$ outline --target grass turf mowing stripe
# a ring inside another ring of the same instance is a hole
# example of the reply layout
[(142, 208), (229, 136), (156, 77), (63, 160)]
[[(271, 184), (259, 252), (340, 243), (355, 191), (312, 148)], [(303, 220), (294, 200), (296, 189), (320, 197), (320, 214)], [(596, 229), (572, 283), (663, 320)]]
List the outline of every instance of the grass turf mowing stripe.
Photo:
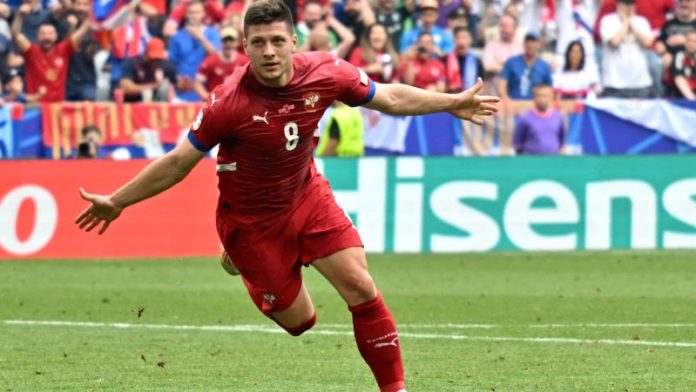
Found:
[[(140, 329), (190, 330), (201, 331), (244, 332), (256, 332), (265, 333), (284, 334), (287, 333), (278, 327), (271, 327), (263, 325), (254, 325), (250, 324), (240, 325), (188, 325), (154, 324), (109, 323), (93, 322), (86, 322), (51, 320), (3, 320), (2, 323), (6, 325), (25, 326), (88, 327), (95, 328)], [(421, 333), (399, 332), (400, 337), (419, 339), (432, 339), (455, 340), (512, 342), (554, 343), (561, 344), (589, 344), (612, 345), (640, 346), (696, 348), (696, 342), (681, 342), (659, 341), (601, 339), (566, 338), (546, 337), (517, 337), (495, 336), (474, 336), (455, 334), (443, 334)], [(353, 336), (352, 331), (337, 331), (317, 328), (310, 332), (315, 335), (346, 336)]]

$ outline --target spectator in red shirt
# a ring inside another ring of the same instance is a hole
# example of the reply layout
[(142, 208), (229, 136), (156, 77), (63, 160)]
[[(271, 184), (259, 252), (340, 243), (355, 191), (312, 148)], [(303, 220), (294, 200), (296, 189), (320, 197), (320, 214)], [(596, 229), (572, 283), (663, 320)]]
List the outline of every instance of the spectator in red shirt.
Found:
[[(665, 23), (667, 14), (675, 8), (675, 0), (636, 0), (636, 14), (645, 17), (648, 21), (656, 37)], [(618, 0), (604, 0), (597, 16), (594, 29), (595, 35), (595, 41), (600, 42), (599, 32), (600, 22), (603, 17), (616, 11), (616, 7)]]
[(364, 70), (373, 81), (380, 83), (388, 83), (393, 81), (398, 76), (395, 71), (399, 69), (399, 58), (396, 52), (384, 26), (380, 24), (374, 24), (368, 27), (361, 41), (360, 46), (354, 49), (349, 60), (350, 63)]
[(12, 26), (14, 43), (18, 50), (23, 56), (25, 61), (26, 81), (26, 94), (36, 94), (44, 89), (46, 93), (40, 98), (40, 102), (56, 102), (65, 100), (67, 74), (70, 58), (79, 48), (82, 40), (90, 28), (88, 19), (83, 20), (79, 27), (67, 38), (57, 43), (58, 34), (55, 26), (49, 23), (44, 23), (39, 26), (38, 35), (38, 44), (31, 43), (22, 31), (23, 16), (29, 13), (30, 9), (27, 4), (23, 4), (18, 11)]
[(239, 32), (233, 27), (225, 27), (221, 33), (222, 49), (220, 53), (211, 54), (205, 58), (200, 66), (196, 77), (194, 89), (203, 101), (207, 101), (209, 93), (217, 86), (223, 82), (225, 78), (233, 73), (238, 68), (246, 64), (249, 60), (247, 56), (237, 50), (237, 44), (239, 40)]
[[(173, 36), (179, 29), (182, 24), (185, 20), (187, 15), (188, 6), (191, 0), (183, 0), (177, 4), (171, 12), (163, 28), (162, 34), (166, 37)], [(207, 0), (203, 1), (205, 14), (204, 25), (213, 25), (222, 23), (225, 18), (225, 8), (216, 0)]]
[(433, 36), (429, 33), (422, 33), (417, 41), (416, 45), (412, 46), (405, 55), (406, 59), (402, 64), (400, 72), (402, 76), (402, 81), (407, 84), (430, 91), (445, 92), (446, 88), (446, 73), (445, 68), (442, 62), (434, 58), (435, 54), (435, 49)]

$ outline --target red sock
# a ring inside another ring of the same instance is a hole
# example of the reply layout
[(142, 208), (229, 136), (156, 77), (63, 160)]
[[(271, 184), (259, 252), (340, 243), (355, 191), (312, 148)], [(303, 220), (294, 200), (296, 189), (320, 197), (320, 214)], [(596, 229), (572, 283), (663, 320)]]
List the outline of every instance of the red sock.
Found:
[(358, 348), (362, 356), (371, 369), (382, 392), (396, 392), (404, 388), (404, 374), (396, 326), (393, 318), (389, 310), (382, 300), (381, 293), (376, 298), (364, 303), (349, 307), (353, 317), (354, 333)]

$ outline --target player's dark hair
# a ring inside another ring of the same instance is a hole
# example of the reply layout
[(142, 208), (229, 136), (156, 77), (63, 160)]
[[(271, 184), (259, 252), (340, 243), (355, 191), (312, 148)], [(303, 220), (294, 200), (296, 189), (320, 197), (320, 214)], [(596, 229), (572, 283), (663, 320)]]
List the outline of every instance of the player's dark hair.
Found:
[(292, 34), (294, 24), (291, 11), (283, 1), (279, 0), (259, 0), (251, 3), (244, 16), (244, 32), (245, 36), (248, 36), (248, 27), (254, 25), (263, 25), (270, 24), (277, 21), (281, 21), (286, 23), (289, 31)]
[(57, 27), (53, 22), (49, 21), (44, 21), (39, 24), (37, 31), (43, 26), (49, 26), (53, 28), (57, 33)]

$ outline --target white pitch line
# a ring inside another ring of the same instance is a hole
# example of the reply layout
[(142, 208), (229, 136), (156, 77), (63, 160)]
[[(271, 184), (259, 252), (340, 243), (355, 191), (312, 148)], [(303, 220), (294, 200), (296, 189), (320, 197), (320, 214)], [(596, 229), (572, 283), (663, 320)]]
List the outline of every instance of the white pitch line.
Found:
[[(399, 332), (400, 337), (419, 339), (431, 339), (481, 341), (549, 343), (584, 344), (643, 346), (690, 348), (696, 348), (696, 342), (682, 342), (631, 340), (597, 339), (542, 337), (475, 336), (455, 334), (443, 334), (421, 333)], [(190, 325), (113, 323), (39, 320), (3, 320), (2, 323), (6, 325), (25, 326), (50, 326), (128, 329), (190, 330), (199, 331), (248, 332), (254, 332), (280, 334), (286, 333), (278, 327), (271, 327), (263, 325)], [(353, 336), (352, 331), (335, 331), (317, 328), (309, 332), (316, 335), (345, 336)]]
[[(459, 324), (453, 323), (431, 324), (411, 324), (399, 323), (397, 327), (402, 328), (427, 329), (485, 329), (508, 328), (538, 328), (543, 329), (566, 328), (667, 328), (696, 328), (696, 324), (690, 323), (572, 323), (564, 324), (560, 323), (552, 324)], [(351, 325), (341, 324), (322, 324), (323, 327), (334, 328), (352, 327)]]

